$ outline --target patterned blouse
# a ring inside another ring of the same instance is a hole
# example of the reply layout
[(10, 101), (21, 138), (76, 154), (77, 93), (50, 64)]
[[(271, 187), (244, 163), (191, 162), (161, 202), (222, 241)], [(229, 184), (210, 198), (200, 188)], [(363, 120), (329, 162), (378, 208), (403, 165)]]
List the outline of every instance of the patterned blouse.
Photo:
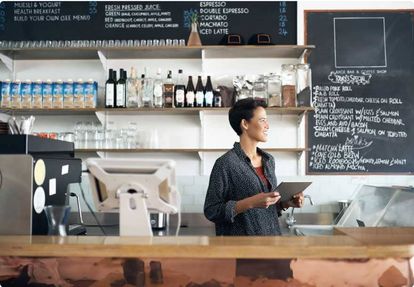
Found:
[(263, 182), (257, 173), (250, 160), (241, 148), (240, 143), (236, 142), (233, 148), (216, 160), (210, 178), (204, 206), (204, 215), (211, 221), (215, 223), (216, 231), (216, 235), (236, 235), (240, 236), (251, 235), (261, 236), (262, 235), (281, 235), (278, 218), (280, 215), (280, 204), (271, 205), (267, 208), (253, 208), (237, 215), (235, 213), (236, 202), (245, 198), (252, 196), (261, 192), (269, 192), (275, 190), (277, 186), (277, 180), (275, 174), (275, 164), (273, 156), (257, 148), (258, 153), (262, 155), (262, 164), (264, 173), (271, 186), (269, 187)]

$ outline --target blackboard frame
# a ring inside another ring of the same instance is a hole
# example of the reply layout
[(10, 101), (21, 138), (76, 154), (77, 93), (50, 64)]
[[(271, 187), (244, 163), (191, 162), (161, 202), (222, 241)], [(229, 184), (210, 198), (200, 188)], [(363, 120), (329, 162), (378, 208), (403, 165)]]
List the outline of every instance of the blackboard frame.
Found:
[[(317, 172), (309, 170), (309, 153), (312, 151), (309, 147), (309, 117), (313, 115), (313, 113), (306, 113), (305, 116), (305, 165), (306, 165), (305, 172), (306, 175), (326, 175), (345, 176), (354, 175), (358, 176), (365, 175), (413, 175), (414, 171), (406, 172), (325, 172)], [(304, 45), (314, 45), (314, 43), (308, 43), (308, 18), (309, 14), (314, 13), (376, 13), (399, 13), (403, 12), (411, 14), (412, 24), (414, 28), (414, 9), (362, 9), (364, 10), (348, 9), (309, 9), (304, 11)], [(308, 62), (307, 56), (304, 62)], [(414, 34), (413, 37), (414, 40)]]

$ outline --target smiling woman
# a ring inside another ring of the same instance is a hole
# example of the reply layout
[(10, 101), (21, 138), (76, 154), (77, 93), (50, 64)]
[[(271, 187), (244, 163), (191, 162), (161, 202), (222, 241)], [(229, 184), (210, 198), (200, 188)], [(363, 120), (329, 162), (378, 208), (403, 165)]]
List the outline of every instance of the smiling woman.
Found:
[(280, 202), (280, 194), (276, 191), (277, 183), (275, 172), (275, 164), (273, 156), (257, 147), (258, 142), (267, 142), (269, 126), (264, 102), (249, 98), (238, 101), (229, 111), (229, 117), (230, 125), (240, 138), (240, 142), (236, 142), (233, 148), (218, 159), (215, 163), (211, 174), (204, 207), (205, 216), (216, 225), (216, 235), (281, 235), (278, 219), (281, 209), (289, 207), (301, 207), (304, 195), (300, 194), (293, 202)]

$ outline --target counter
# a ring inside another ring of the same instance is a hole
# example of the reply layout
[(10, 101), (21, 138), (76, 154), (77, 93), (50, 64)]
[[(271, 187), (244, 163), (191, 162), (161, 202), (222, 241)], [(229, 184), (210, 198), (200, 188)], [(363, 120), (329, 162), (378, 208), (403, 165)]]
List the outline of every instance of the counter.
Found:
[(40, 236), (0, 236), (0, 256), (47, 256), (70, 257), (158, 257), (181, 258), (320, 258), (367, 258), (414, 257), (414, 228), (335, 228), (335, 236), (320, 236), (298, 237), (293, 236), (271, 237), (217, 237), (195, 236), (140, 237), (96, 236), (74, 236), (62, 237)]
[[(111, 284), (117, 280), (138, 286), (151, 286), (155, 284), (169, 286), (199, 286), (187, 284), (218, 283), (210, 286), (279, 286), (275, 282), (293, 282), (320, 286), (340, 286), (346, 282), (351, 286), (353, 282), (362, 286), (393, 286), (386, 282), (402, 282), (401, 286), (411, 286), (414, 281), (412, 277), (414, 264), (414, 228), (336, 228), (333, 236), (295, 237), (221, 237), (192, 236), (172, 237), (104, 237), (90, 236), (86, 237), (8, 236), (0, 236), (0, 284), (4, 284), (4, 279), (15, 280), (22, 277), (23, 266), (30, 266), (28, 276), (34, 282), (46, 283), (65, 282), (70, 286), (80, 278), (88, 278), (100, 286), (106, 286), (104, 282)], [(36, 267), (53, 274), (53, 282), (43, 276), (35, 276)], [(135, 275), (133, 280), (128, 275), (130, 271)]]

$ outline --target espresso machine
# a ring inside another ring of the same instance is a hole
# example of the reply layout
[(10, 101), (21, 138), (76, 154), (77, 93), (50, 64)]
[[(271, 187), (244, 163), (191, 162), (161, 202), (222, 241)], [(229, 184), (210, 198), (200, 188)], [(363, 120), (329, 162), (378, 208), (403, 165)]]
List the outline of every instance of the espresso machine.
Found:
[(0, 235), (40, 235), (49, 233), (44, 207), (50, 205), (67, 205), (69, 200), (68, 185), (74, 183), (81, 183), (81, 159), (74, 158), (74, 144), (69, 142), (42, 138), (30, 135), (0, 135)]

